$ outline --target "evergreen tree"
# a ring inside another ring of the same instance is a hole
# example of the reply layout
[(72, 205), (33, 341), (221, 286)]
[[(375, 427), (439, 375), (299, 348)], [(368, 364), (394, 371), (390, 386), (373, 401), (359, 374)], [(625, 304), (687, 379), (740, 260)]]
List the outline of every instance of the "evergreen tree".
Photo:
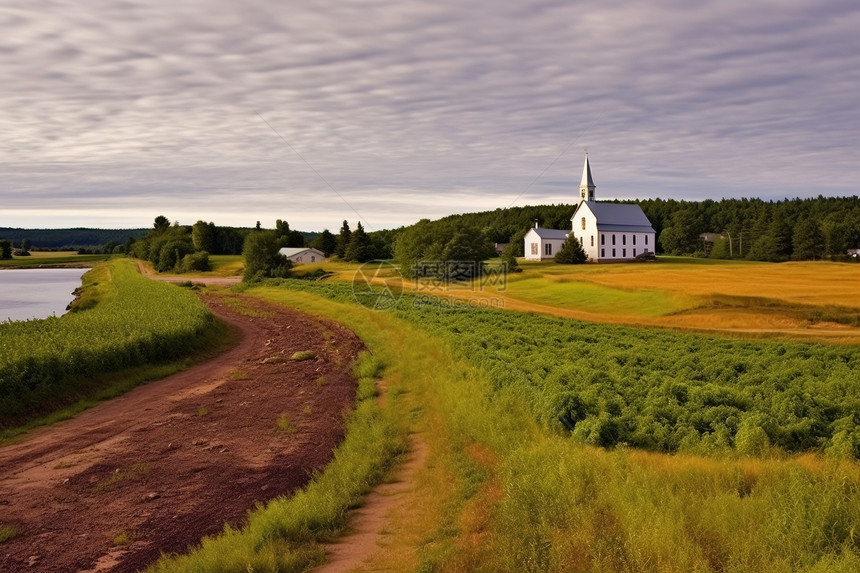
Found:
[(327, 229), (324, 229), (322, 233), (312, 241), (311, 246), (323, 252), (326, 257), (332, 256), (336, 251), (338, 243), (338, 238)]
[(562, 264), (581, 264), (587, 262), (587, 256), (579, 240), (575, 237), (573, 233), (570, 233), (567, 238), (561, 250), (554, 256), (554, 262)]
[(161, 233), (165, 231), (170, 228), (170, 223), (169, 219), (164, 216), (157, 216), (154, 221), (154, 229), (157, 233)]
[(11, 241), (4, 239), (0, 239), (0, 259), (12, 259), (12, 245)]
[(350, 234), (350, 241), (347, 247), (343, 258), (348, 261), (365, 263), (373, 258), (373, 247), (371, 239), (364, 230), (359, 220), (355, 231)]
[(351, 240), (351, 233), (348, 222), (345, 219), (339, 233), (335, 254), (341, 258), (345, 258), (346, 252)]
[(825, 247), (825, 240), (819, 224), (817, 220), (810, 218), (804, 218), (795, 225), (793, 236), (793, 258), (799, 260), (814, 260), (822, 257)]
[(501, 255), (501, 259), (503, 263), (506, 267), (508, 273), (514, 273), (523, 272), (519, 265), (516, 257), (513, 250), (510, 245), (505, 248)]

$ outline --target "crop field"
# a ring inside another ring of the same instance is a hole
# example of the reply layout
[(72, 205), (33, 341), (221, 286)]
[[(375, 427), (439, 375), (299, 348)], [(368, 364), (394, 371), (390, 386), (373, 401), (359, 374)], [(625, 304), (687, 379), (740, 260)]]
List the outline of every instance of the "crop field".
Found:
[[(687, 258), (660, 257), (658, 264), (572, 265), (523, 262), (524, 273), (510, 276), (504, 294), (511, 298), (559, 307), (627, 317), (667, 317), (653, 322), (660, 325), (673, 325), (673, 315), (701, 314), (703, 328), (707, 328), (715, 308), (728, 312), (743, 310), (750, 316), (750, 327), (760, 326), (761, 315), (782, 314), (786, 319), (811, 320), (830, 320), (841, 317), (856, 327), (860, 322), (860, 299), (856, 294), (860, 279), (860, 265), (851, 263), (811, 262), (772, 263), (713, 261), (703, 262)], [(687, 326), (689, 321), (679, 322), (678, 326)]]
[(95, 375), (150, 363), (162, 363), (187, 353), (190, 344), (213, 324), (213, 317), (191, 291), (147, 279), (137, 274), (133, 261), (118, 259), (89, 271), (84, 278), (86, 296), (79, 304), (77, 310), (60, 317), (0, 324), (0, 425), (11, 425), (75, 400), (87, 392), (87, 382)]
[(860, 565), (860, 511), (857, 418), (858, 410), (857, 349), (798, 342), (720, 339), (715, 337), (584, 323), (503, 311), (443, 307), (406, 295), (395, 310), (382, 312), (357, 307), (346, 284), (286, 281), (247, 292), (264, 298), (337, 318), (358, 332), (382, 363), (388, 394), (384, 408), (427, 442), (430, 462), (418, 478), (408, 514), (398, 515), (371, 567), (390, 570), (485, 571), (855, 571)]
[[(675, 257), (661, 257), (657, 263), (630, 263), (598, 265), (560, 265), (548, 262), (521, 262), (522, 272), (508, 275), (503, 284), (448, 285), (431, 293), (466, 301), (483, 299), (501, 301), (505, 309), (606, 323), (693, 330), (731, 332), (746, 336), (775, 337), (860, 345), (860, 299), (854, 294), (860, 282), (860, 264), (823, 262), (774, 263), (721, 261)], [(429, 291), (421, 285), (402, 280), (393, 273), (382, 273), (374, 280), (420, 293)], [(323, 267), (333, 272), (333, 279), (350, 282), (358, 266), (338, 263)]]
[(91, 266), (98, 262), (104, 261), (111, 257), (107, 255), (79, 255), (74, 251), (51, 252), (49, 251), (32, 251), (30, 256), (19, 257), (15, 256), (11, 259), (7, 260), (0, 260), (0, 268), (22, 268), (47, 266), (51, 267), (62, 266)]

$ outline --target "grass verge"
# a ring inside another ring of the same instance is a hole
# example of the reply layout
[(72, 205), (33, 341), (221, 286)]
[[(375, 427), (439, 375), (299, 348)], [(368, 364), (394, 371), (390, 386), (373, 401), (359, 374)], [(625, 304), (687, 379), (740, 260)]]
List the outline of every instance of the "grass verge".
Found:
[(189, 346), (189, 355), (184, 358), (160, 364), (149, 364), (125, 369), (115, 372), (97, 375), (86, 381), (86, 388), (83, 392), (84, 396), (75, 402), (16, 426), (0, 429), (0, 447), (13, 442), (32, 429), (69, 419), (82, 412), (97, 405), (101, 402), (115, 398), (145, 383), (158, 380), (206, 361), (229, 349), (236, 344), (238, 333), (223, 321), (215, 319), (210, 328)]

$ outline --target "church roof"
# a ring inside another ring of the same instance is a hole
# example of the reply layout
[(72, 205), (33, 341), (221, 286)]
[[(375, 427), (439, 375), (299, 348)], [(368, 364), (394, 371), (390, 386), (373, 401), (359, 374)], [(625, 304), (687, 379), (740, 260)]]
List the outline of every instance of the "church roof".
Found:
[(580, 186), (595, 187), (592, 176), (588, 156), (586, 153), (585, 159), (582, 178)]
[[(597, 221), (598, 230), (624, 232), (655, 232), (650, 222), (639, 205), (631, 204), (607, 203), (591, 201), (582, 202), (576, 212), (586, 207), (593, 213)], [(576, 216), (575, 212), (572, 218)]]
[(540, 238), (545, 239), (566, 239), (566, 238), (570, 231), (562, 230), (550, 229), (537, 227), (532, 229)]

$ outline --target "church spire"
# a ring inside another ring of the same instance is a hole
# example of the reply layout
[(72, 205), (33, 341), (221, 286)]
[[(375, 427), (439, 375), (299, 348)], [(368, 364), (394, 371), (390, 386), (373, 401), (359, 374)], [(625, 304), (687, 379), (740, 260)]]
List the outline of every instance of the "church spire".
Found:
[(595, 185), (592, 178), (587, 149), (586, 151), (581, 182), (579, 188), (580, 196), (578, 202), (587, 201), (595, 201)]

